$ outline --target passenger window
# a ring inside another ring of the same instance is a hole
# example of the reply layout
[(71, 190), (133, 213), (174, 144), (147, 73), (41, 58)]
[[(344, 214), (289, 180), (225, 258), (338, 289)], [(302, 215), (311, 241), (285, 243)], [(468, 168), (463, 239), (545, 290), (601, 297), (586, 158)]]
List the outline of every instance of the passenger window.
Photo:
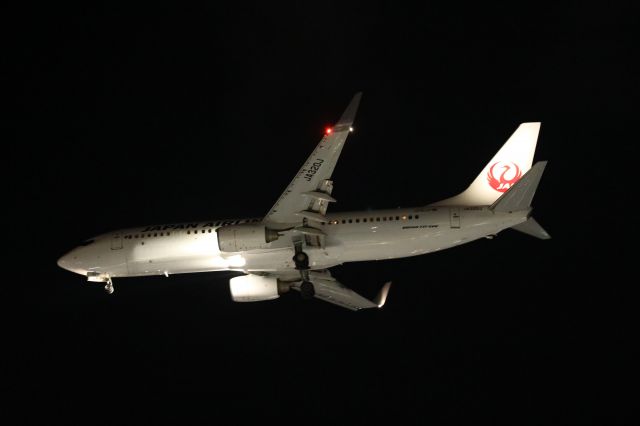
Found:
[(348, 222), (351, 223), (354, 221), (352, 219), (348, 219)]
[(208, 229), (208, 233), (211, 233), (213, 231), (210, 229)]
[(380, 217), (376, 217), (376, 221), (379, 222), (380, 221)]
[(355, 219), (356, 224), (357, 223), (360, 223), (360, 219)]
[(397, 216), (396, 215), (395, 220), (399, 220), (400, 218), (401, 217)]
[(412, 215), (409, 215), (408, 218), (409, 219), (411, 220), (412, 219)]
[(418, 219), (419, 217), (420, 216), (416, 214), (415, 217), (415, 219)]
[(367, 218), (363, 218), (363, 222), (367, 223), (365, 222), (367, 222)]
[(157, 233), (153, 233), (155, 234), (152, 236), (157, 237)]
[(342, 224), (345, 224), (346, 222), (346, 220), (344, 219), (342, 219)]
[(190, 234), (192, 232), (189, 230), (188, 229), (187, 234)]
[(384, 217), (382, 218), (384, 222), (385, 221), (387, 220), (387, 217)]

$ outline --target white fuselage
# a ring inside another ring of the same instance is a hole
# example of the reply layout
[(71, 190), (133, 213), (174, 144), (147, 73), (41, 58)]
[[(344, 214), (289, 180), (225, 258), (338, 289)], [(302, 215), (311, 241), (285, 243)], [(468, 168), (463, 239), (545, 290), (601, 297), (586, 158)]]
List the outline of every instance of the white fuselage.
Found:
[[(89, 243), (75, 248), (57, 261), (61, 267), (94, 278), (138, 276), (232, 270), (246, 272), (294, 272), (292, 237), (298, 232), (294, 230), (279, 231), (280, 237), (262, 249), (234, 252), (220, 252), (216, 231), (221, 225), (259, 222), (259, 218), (227, 221), (198, 222), (152, 226), (122, 230), (98, 236)], [(325, 269), (342, 263), (399, 258), (429, 253), (466, 243), (498, 232), (525, 221), (530, 210), (499, 214), (486, 207), (428, 207), (326, 214), (326, 222), (313, 224), (325, 234), (325, 247), (306, 247), (310, 269)]]

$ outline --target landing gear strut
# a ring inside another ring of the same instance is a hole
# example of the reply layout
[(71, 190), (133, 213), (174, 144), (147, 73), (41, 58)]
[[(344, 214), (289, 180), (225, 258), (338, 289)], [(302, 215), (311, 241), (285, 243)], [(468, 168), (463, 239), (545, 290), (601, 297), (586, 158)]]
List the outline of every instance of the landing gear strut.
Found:
[[(301, 270), (307, 270), (309, 267), (309, 260), (308, 256), (305, 252), (301, 251), (297, 251), (298, 247), (297, 245), (296, 247), (296, 252), (293, 258), (293, 260), (295, 264), (296, 269)], [(300, 246), (300, 250), (302, 249)]]
[(302, 241), (298, 241), (294, 243), (295, 253), (293, 259), (296, 269), (300, 271), (302, 282), (300, 286), (300, 292), (303, 299), (312, 299), (315, 294), (314, 286), (309, 277), (309, 257), (302, 249)]

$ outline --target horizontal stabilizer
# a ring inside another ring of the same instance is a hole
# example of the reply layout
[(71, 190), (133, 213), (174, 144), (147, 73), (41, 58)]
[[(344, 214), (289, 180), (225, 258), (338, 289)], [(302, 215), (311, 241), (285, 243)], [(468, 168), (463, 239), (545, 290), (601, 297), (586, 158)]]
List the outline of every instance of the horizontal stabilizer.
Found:
[(498, 212), (511, 212), (529, 209), (533, 198), (547, 163), (545, 160), (537, 163), (517, 182), (494, 203), (491, 207), (492, 210)]
[(518, 231), (540, 239), (550, 239), (551, 237), (537, 222), (534, 218), (530, 217), (528, 220), (511, 228)]

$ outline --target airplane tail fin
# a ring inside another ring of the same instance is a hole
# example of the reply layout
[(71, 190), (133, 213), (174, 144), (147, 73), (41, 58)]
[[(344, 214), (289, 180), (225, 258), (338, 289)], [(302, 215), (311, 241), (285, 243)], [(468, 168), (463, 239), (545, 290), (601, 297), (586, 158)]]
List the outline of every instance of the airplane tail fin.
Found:
[(531, 167), (541, 124), (540, 122), (530, 122), (521, 124), (502, 147), (465, 191), (451, 198), (431, 204), (441, 206), (471, 206), (490, 205), (509, 190)]

